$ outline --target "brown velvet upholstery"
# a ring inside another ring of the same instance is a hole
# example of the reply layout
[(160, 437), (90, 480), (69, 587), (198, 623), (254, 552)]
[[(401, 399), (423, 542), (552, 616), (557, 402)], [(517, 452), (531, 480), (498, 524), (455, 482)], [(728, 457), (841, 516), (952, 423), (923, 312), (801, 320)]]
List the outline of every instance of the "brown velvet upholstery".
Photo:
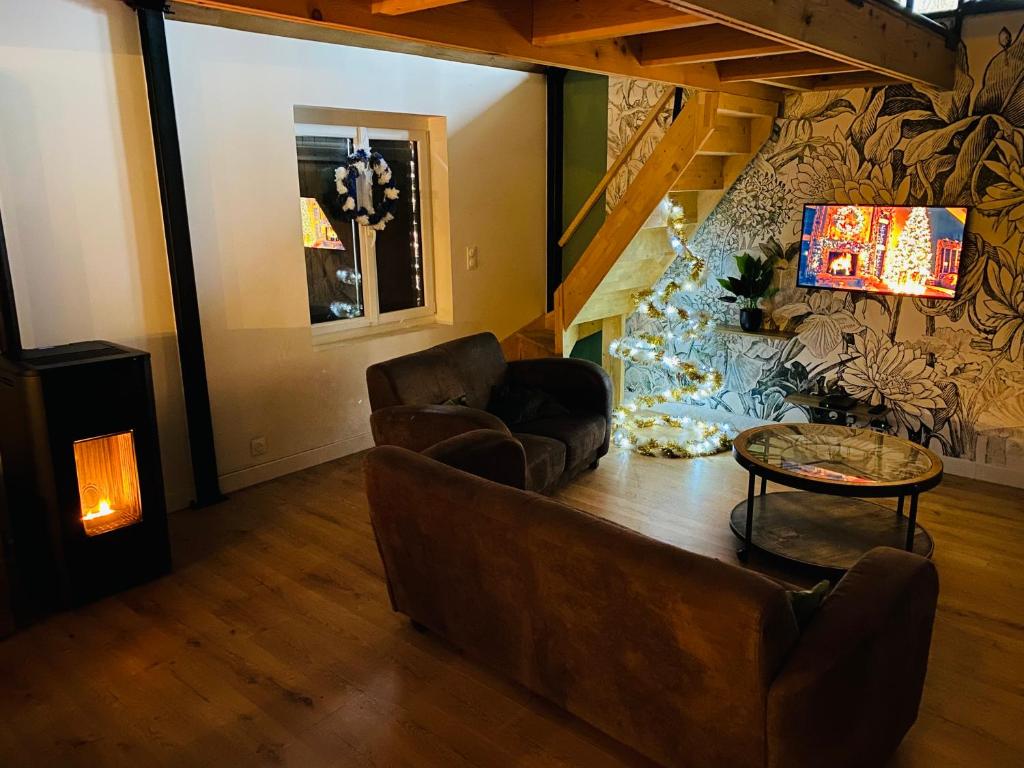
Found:
[(376, 445), (396, 445), (410, 450), (421, 451), (437, 442), (468, 431), (483, 429), (492, 430), (511, 434), (500, 418), (484, 411), (463, 406), (447, 405), (399, 405), (382, 409), (371, 414), (371, 429)]
[[(484, 428), (514, 433), (521, 442), (527, 458), (527, 489), (547, 492), (592, 464), (608, 452), (611, 417), (611, 383), (603, 369), (587, 361), (556, 358), (506, 363), (495, 335), (484, 332), (370, 366), (366, 374), (372, 412), (371, 427), (376, 445), (395, 445), (418, 451), (465, 432)], [(542, 390), (570, 411), (569, 415), (509, 426), (485, 410), (494, 387), (507, 381)], [(465, 395), (467, 406), (446, 406), (437, 404)], [(479, 462), (475, 465), (481, 474), (490, 478), (496, 474)]]
[(527, 460), (528, 469), (526, 490), (541, 492), (556, 487), (565, 473), (567, 446), (562, 442), (553, 438), (523, 433), (515, 433), (514, 437), (519, 440), (524, 449)]
[(823, 764), (835, 768), (883, 765), (916, 719), (924, 683), (938, 591), (938, 575), (932, 562), (896, 549), (878, 548), (865, 555), (843, 578), (818, 611), (772, 687), (768, 702), (768, 737), (776, 747), (769, 753), (772, 768)]
[(405, 450), (386, 446), (369, 452), (365, 470), (373, 527), (384, 564), (392, 606), (460, 648), (662, 764), (740, 768), (878, 765), (913, 721), (926, 662), (936, 586), (933, 566), (918, 556), (893, 550), (875, 550), (853, 568), (801, 637), (783, 586), (749, 571), (673, 547), (543, 497), (483, 479)]
[(536, 435), (559, 441), (564, 447), (564, 463), (568, 475), (574, 476), (588, 466), (598, 454), (605, 441), (609, 422), (601, 415), (576, 414), (576, 415), (545, 418), (516, 425), (515, 431), (516, 436), (529, 435)]
[(599, 366), (584, 360), (563, 358), (543, 358), (515, 361), (507, 364), (508, 377), (510, 381), (543, 390), (557, 399), (564, 406), (576, 414), (597, 414), (606, 416), (606, 427), (598, 457), (606, 454), (610, 440), (612, 397), (611, 382), (606, 372)]
[(504, 379), (507, 365), (496, 337), (488, 332), (450, 341), (422, 351), (409, 354), (370, 366), (366, 373), (371, 409), (375, 412), (387, 406), (402, 405), (429, 405), (442, 403), (465, 394), (469, 408), (486, 409), (492, 388)]
[(462, 433), (437, 443), (423, 451), (423, 455), (460, 470), (498, 483), (525, 490), (529, 489), (526, 454), (520, 441), (506, 432), (485, 429)]

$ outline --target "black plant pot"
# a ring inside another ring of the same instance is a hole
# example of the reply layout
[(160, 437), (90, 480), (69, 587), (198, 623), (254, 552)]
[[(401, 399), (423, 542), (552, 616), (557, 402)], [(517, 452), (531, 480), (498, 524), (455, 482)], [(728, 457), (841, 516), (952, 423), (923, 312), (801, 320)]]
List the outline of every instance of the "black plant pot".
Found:
[(755, 332), (760, 330), (763, 319), (763, 311), (759, 308), (753, 309), (740, 309), (740, 325), (743, 330), (749, 332)]

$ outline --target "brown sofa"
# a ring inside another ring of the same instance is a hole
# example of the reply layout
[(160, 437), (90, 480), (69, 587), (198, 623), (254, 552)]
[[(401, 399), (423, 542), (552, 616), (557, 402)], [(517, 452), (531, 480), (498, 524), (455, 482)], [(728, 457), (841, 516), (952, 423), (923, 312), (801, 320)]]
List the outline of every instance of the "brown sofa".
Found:
[[(384, 446), (368, 453), (366, 473), (371, 515), (394, 609), (657, 762), (672, 766), (787, 768), (882, 766), (915, 720), (924, 682), (938, 588), (936, 572), (930, 560), (886, 547), (869, 552), (844, 577), (801, 633), (783, 585), (750, 571), (673, 547), (541, 496), (484, 479), (407, 450)], [(474, 436), (509, 445), (507, 436), (488, 433)], [(448, 448), (448, 457), (471, 455)]]
[[(482, 332), (368, 367), (366, 376), (371, 408), (371, 428), (376, 445), (395, 445), (419, 452), (449, 437), (483, 428), (514, 435), (522, 446), (527, 464), (526, 488), (545, 493), (597, 462), (609, 450), (612, 387), (606, 371), (585, 360), (552, 358), (506, 362), (496, 336)], [(508, 424), (486, 410), (496, 387), (505, 384), (544, 392), (566, 412)], [(465, 404), (445, 404), (461, 398)]]

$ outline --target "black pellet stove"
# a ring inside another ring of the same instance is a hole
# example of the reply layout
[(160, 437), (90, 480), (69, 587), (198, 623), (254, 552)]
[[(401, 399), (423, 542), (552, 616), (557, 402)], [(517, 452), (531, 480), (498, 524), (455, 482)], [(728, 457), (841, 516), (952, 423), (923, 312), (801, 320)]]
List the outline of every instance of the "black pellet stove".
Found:
[(100, 340), (42, 349), (22, 350), (8, 264), (0, 225), (0, 495), (0, 587), (6, 593), (0, 603), (9, 607), (10, 622), (22, 625), (52, 610), (78, 605), (166, 573), (171, 564), (163, 484), (149, 353)]
[(0, 447), (7, 490), (16, 616), (22, 617), (61, 606), (76, 605), (148, 580), (170, 570), (170, 552), (149, 353), (102, 341), (91, 341), (44, 349), (24, 350), (17, 361), (0, 357)]

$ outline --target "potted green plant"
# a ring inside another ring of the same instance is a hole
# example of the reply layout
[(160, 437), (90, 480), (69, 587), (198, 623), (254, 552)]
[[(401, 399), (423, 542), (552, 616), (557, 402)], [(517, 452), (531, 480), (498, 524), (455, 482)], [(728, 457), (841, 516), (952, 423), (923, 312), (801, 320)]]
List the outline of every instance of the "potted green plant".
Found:
[(750, 332), (760, 330), (763, 318), (763, 313), (759, 306), (760, 301), (770, 297), (776, 293), (778, 289), (771, 286), (775, 264), (775, 257), (756, 258), (747, 253), (742, 253), (734, 257), (740, 275), (723, 278), (718, 278), (718, 282), (730, 295), (720, 297), (721, 301), (740, 304), (740, 325), (743, 330)]

